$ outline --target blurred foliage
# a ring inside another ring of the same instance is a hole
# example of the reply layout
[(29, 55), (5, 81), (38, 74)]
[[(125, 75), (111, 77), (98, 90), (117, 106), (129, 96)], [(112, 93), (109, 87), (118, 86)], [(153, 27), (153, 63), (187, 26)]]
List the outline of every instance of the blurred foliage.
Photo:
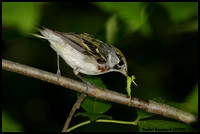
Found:
[(117, 34), (119, 30), (118, 28), (119, 26), (117, 19), (117, 17), (118, 16), (114, 15), (108, 19), (106, 26), (106, 41), (110, 44), (114, 44), (116, 40)]
[[(114, 14), (108, 21), (107, 23), (106, 30), (107, 39), (108, 43), (109, 43), (113, 44), (117, 42), (122, 38), (126, 37), (128, 34), (138, 31), (136, 30), (140, 30), (143, 35), (146, 36), (150, 36), (151, 32), (151, 28), (150, 28), (147, 20), (149, 15), (152, 11), (154, 9), (151, 9), (151, 11), (146, 12), (147, 8), (147, 4), (142, 2), (133, 2), (135, 3), (127, 2), (115, 2), (115, 4), (114, 4), (111, 2), (103, 2), (99, 3), (95, 3), (98, 7), (107, 12)], [(117, 18), (121, 19), (125, 25), (119, 24), (120, 23), (118, 19)], [(114, 35), (120, 34), (119, 35), (114, 37), (109, 34), (114, 34)]]
[[(56, 54), (50, 47), (48, 41), (43, 40), (31, 37), (28, 33), (34, 32), (37, 24), (62, 32), (73, 32), (88, 33), (120, 49), (126, 57), (130, 74), (134, 74), (139, 88), (134, 87), (132, 95), (144, 99), (161, 98), (156, 101), (169, 104), (198, 115), (198, 63), (198, 2), (104, 2), (91, 2), (87, 3), (81, 2), (55, 3), (27, 2), (2, 2), (2, 58), (18, 62), (48, 71), (56, 73)], [(10, 72), (2, 71), (2, 90), (3, 116), (2, 125), (4, 131), (60, 131), (71, 108), (77, 97), (76, 93), (70, 90), (24, 76)], [(80, 116), (73, 118), (71, 125), (75, 125), (86, 119), (81, 116), (92, 118), (94, 120), (100, 117), (107, 118), (111, 118), (110, 115), (117, 120), (135, 120), (137, 113), (140, 120), (138, 126), (114, 125), (102, 123), (85, 126), (77, 130), (82, 131), (143, 131), (142, 128), (153, 127), (161, 128), (167, 124), (166, 128), (182, 127), (186, 131), (197, 131), (191, 127), (185, 124), (164, 118), (155, 118), (155, 116), (140, 110), (136, 112), (133, 108), (130, 108), (116, 104), (105, 104), (99, 107), (98, 103), (92, 101), (83, 104), (83, 108), (78, 111)], [(103, 82), (98, 81), (95, 85), (105, 86), (109, 89), (126, 94), (126, 78), (117, 72), (113, 72), (98, 76)], [(61, 75), (79, 80), (75, 77), (71, 68), (61, 59)], [(93, 114), (88, 114), (93, 107), (97, 110)], [(6, 117), (8, 113), (13, 118)], [(105, 111), (107, 115), (103, 115)], [(10, 130), (6, 129), (12, 127)]]
[(147, 7), (145, 3), (141, 2), (136, 2), (132, 3), (128, 2), (115, 2), (114, 4), (111, 2), (103, 2), (99, 3), (94, 3), (103, 10), (107, 12), (113, 13), (118, 15), (127, 25), (127, 27), (126, 27), (129, 32), (131, 32), (135, 31), (141, 27), (146, 21), (148, 17), (148, 15), (146, 11), (145, 13), (146, 7)]
[(11, 2), (13, 3), (6, 2), (2, 2), (2, 22), (3, 26), (16, 28), (22, 31), (31, 31), (34, 27), (35, 29), (35, 24), (37, 24), (39, 20), (40, 16), (40, 7), (41, 3), (33, 2)]
[(197, 115), (198, 115), (198, 84), (196, 84), (189, 94), (184, 98), (183, 102), (163, 102), (166, 104), (171, 105), (173, 106), (181, 109), (194, 114)]
[(23, 130), (23, 129), (22, 125), (18, 122), (16, 122), (16, 121), (12, 119), (13, 118), (9, 116), (8, 113), (6, 113), (3, 109), (2, 114), (2, 132), (22, 132)]
[(198, 3), (196, 2), (163, 2), (159, 2), (159, 4), (160, 4), (168, 11), (171, 23), (175, 25), (181, 24), (183, 25), (179, 25), (178, 28), (174, 29), (173, 27), (174, 31), (172, 32), (183, 32), (198, 31), (198, 19), (195, 18), (198, 16)]
[(196, 2), (159, 2), (159, 4), (160, 4), (168, 11), (170, 19), (172, 22), (173, 23), (177, 24), (179, 23), (186, 22), (191, 19), (197, 16), (198, 16), (198, 3)]

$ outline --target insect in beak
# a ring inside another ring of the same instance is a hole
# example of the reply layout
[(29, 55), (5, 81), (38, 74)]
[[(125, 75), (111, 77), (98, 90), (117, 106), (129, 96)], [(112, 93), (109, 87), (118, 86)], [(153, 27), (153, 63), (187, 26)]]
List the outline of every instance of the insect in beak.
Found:
[(134, 80), (134, 78), (132, 82), (138, 87), (138, 86)]
[[(125, 70), (121, 70), (121, 73), (125, 75), (127, 78), (128, 75), (126, 71)], [(132, 74), (133, 80), (132, 81), (138, 88), (138, 86), (134, 80), (135, 80), (135, 76), (133, 75)]]

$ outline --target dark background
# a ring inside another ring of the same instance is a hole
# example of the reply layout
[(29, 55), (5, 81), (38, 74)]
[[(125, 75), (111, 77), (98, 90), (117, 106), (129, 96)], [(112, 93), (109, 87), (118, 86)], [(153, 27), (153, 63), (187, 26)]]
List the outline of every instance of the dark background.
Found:
[[(196, 98), (198, 91), (197, 87), (198, 75), (198, 8), (198, 2), (186, 3), (169, 3), (138, 3), (134, 2), (128, 3), (48, 3), (8, 3), (2, 2), (2, 59), (9, 60), (51, 72), (56, 73), (57, 69), (56, 62), (56, 54), (51, 48), (48, 41), (36, 38), (28, 34), (36, 31), (36, 24), (63, 32), (71, 32), (88, 33), (120, 49), (127, 59), (129, 74), (136, 76), (136, 82), (139, 87), (132, 86), (132, 96), (144, 99), (151, 99), (160, 98), (168, 102), (173, 102), (181, 104), (187, 104), (180, 107), (197, 115), (198, 111), (191, 108), (192, 106), (197, 107), (198, 103)], [(56, 132), (61, 131), (70, 110), (77, 97), (77, 92), (32, 78), (14, 73), (2, 70), (2, 89), (3, 131), (49, 131)], [(118, 72), (113, 72), (98, 76), (110, 90), (114, 90), (126, 94), (126, 78)], [(74, 130), (77, 131), (139, 131), (137, 126), (97, 123), (93, 123)], [(136, 109), (113, 103), (111, 108), (106, 114), (111, 116), (116, 120), (127, 120), (134, 121), (137, 116)], [(72, 70), (61, 58), (61, 75), (78, 80), (74, 75)], [(72, 118), (71, 126), (89, 119), (81, 117)], [(191, 98), (196, 99), (192, 103)], [(143, 18), (142, 15), (147, 16)], [(192, 92), (194, 96), (191, 97)], [(78, 111), (85, 111), (81, 109)]]

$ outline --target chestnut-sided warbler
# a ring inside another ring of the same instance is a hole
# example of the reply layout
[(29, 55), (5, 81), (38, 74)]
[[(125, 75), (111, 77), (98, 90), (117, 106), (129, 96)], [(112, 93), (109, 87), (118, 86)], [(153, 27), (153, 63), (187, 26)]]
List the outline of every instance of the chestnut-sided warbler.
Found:
[[(116, 71), (121, 73), (126, 76), (128, 76), (127, 71), (127, 63), (125, 58), (121, 51), (114, 47), (94, 38), (90, 35), (85, 33), (81, 34), (71, 33), (65, 33), (52, 30), (48, 28), (45, 28), (41, 26), (38, 26), (40, 34), (42, 35), (35, 34), (33, 35), (40, 38), (47, 39), (50, 43), (51, 47), (56, 51), (57, 55), (61, 56), (68, 65), (73, 68), (75, 75), (76, 75), (80, 78), (85, 81), (82, 77), (78, 76), (79, 72), (84, 74), (91, 75), (98, 75), (113, 71)], [(137, 86), (135, 82), (133, 80), (133, 83)]]

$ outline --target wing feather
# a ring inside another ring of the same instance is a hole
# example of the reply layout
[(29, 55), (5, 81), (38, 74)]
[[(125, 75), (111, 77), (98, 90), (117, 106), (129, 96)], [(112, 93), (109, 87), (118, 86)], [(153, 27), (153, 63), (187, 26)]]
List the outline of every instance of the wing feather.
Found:
[(35, 35), (35, 36), (53, 41), (56, 41), (56, 37), (55, 39), (51, 38), (52, 34), (58, 37), (68, 44), (69, 45), (78, 51), (83, 54), (91, 57), (92, 58), (94, 57), (99, 64), (101, 64), (106, 63), (107, 59), (108, 52), (107, 50), (109, 46), (101, 41), (92, 37), (91, 35), (85, 33), (83, 34), (70, 33), (66, 33), (55, 31), (47, 28), (41, 27), (43, 26), (38, 26), (39, 30), (43, 36), (37, 35)]

